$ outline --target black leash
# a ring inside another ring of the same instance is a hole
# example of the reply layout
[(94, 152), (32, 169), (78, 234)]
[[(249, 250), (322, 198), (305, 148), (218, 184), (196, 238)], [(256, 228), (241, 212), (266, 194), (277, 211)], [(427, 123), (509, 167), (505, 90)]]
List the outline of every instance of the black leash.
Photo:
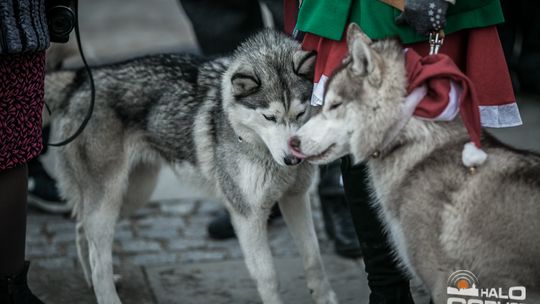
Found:
[(76, 138), (83, 132), (89, 121), (92, 115), (94, 107), (95, 101), (95, 86), (92, 72), (86, 60), (83, 50), (80, 37), (78, 17), (78, 1), (76, 0), (74, 2), (75, 24), (75, 28), (76, 40), (80, 55), (84, 65), (84, 67), (89, 77), (90, 82), (91, 96), (89, 108), (84, 119), (78, 129), (72, 135), (65, 139), (59, 142), (55, 143), (48, 143), (47, 146), (58, 147), (66, 145), (71, 142)]

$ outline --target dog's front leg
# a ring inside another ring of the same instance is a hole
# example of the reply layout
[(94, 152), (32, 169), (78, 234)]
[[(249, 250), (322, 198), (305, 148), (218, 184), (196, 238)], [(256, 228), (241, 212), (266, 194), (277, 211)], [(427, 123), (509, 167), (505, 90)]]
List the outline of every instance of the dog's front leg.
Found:
[(314, 300), (318, 304), (331, 304), (338, 303), (337, 297), (331, 287), (326, 275), (320, 254), (319, 246), (314, 226), (309, 199), (307, 193), (299, 194), (287, 195), (281, 199), (279, 205), (284, 219), (288, 227), (302, 256), (306, 274), (307, 284)]
[(246, 265), (251, 276), (255, 280), (259, 294), (264, 304), (282, 304), (278, 291), (278, 282), (269, 244), (267, 233), (267, 225), (268, 211), (260, 209), (256, 210), (252, 210), (246, 215), (235, 212), (234, 208), (229, 208), (233, 224), (245, 258)]

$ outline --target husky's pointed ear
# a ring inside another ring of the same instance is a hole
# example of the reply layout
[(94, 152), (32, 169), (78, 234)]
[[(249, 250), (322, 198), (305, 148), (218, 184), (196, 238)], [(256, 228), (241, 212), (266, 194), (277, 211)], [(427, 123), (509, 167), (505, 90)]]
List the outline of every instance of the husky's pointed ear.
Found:
[(306, 78), (310, 80), (313, 80), (314, 73), (315, 67), (316, 53), (312, 51), (308, 51), (298, 50), (293, 55), (293, 68), (294, 72), (298, 75)]
[(366, 77), (371, 84), (376, 87), (380, 86), (382, 73), (381, 68), (379, 65), (380, 58), (378, 56), (370, 46), (372, 42), (370, 38), (365, 35), (356, 24), (351, 24), (348, 29), (347, 36), (347, 43), (352, 62), (351, 68), (354, 75)]
[(249, 95), (255, 92), (260, 88), (261, 84), (259, 79), (254, 71), (251, 67), (241, 66), (231, 75), (232, 92), (233, 96), (238, 97), (244, 97)]
[(351, 44), (356, 40), (360, 39), (361, 40), (368, 45), (372, 43), (372, 41), (360, 28), (356, 23), (352, 23), (348, 25), (347, 34), (347, 42), (349, 49), (351, 48)]

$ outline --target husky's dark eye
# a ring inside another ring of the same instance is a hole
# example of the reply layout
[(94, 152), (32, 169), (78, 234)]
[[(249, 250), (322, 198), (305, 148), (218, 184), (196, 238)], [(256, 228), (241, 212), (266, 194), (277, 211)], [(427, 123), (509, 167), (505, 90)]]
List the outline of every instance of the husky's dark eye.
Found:
[(329, 109), (330, 110), (336, 109), (337, 108), (343, 104), (341, 103), (334, 103), (336, 104), (332, 104)]
[(301, 112), (296, 116), (296, 120), (300, 119), (305, 113), (307, 111), (303, 111)]
[(269, 121), (276, 122), (276, 117), (272, 115), (268, 116), (264, 114), (262, 114), (265, 119)]

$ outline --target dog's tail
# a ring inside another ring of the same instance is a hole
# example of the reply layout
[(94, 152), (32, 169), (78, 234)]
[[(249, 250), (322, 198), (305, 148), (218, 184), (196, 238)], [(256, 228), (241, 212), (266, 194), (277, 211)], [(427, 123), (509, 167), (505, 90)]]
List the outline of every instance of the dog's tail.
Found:
[(45, 77), (45, 101), (46, 105), (43, 111), (43, 127), (49, 124), (52, 117), (56, 114), (61, 111), (61, 109), (67, 105), (69, 97), (74, 89), (74, 82), (77, 74), (77, 70), (57, 70), (59, 71), (48, 72)]

